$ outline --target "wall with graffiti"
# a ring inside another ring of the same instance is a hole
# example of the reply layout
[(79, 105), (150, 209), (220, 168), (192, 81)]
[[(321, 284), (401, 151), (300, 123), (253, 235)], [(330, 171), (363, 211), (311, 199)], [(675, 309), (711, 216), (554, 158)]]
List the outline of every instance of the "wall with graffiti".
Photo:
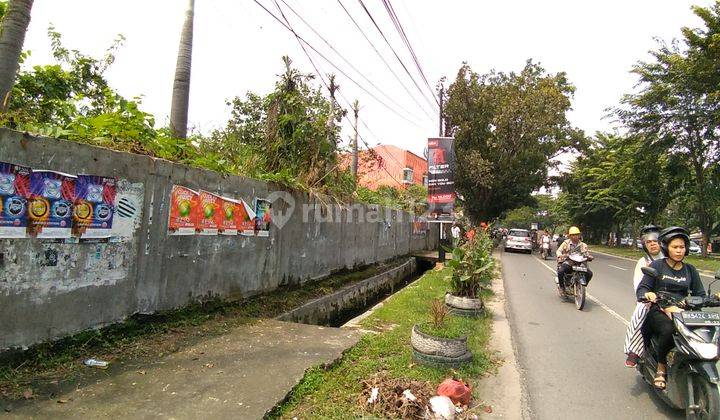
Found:
[(117, 322), (131, 315), (179, 307), (193, 301), (215, 297), (240, 299), (290, 284), (321, 278), (336, 270), (361, 266), (436, 246), (436, 236), (425, 221), (401, 212), (370, 206), (344, 206), (264, 182), (177, 165), (167, 161), (0, 129), (0, 318), (0, 349), (20, 347)]

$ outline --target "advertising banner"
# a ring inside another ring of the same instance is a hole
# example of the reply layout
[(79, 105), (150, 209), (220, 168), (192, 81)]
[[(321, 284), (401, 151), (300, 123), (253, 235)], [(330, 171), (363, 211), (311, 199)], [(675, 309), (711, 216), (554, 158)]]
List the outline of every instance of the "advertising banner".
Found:
[(238, 226), (240, 222), (242, 204), (236, 200), (224, 197), (221, 197), (221, 223), (219, 227), (219, 233), (223, 235), (238, 235)]
[(168, 227), (169, 234), (174, 235), (193, 235), (196, 231), (196, 218), (199, 207), (199, 196), (198, 192), (182, 186), (174, 185), (171, 192), (171, 198)]
[(59, 172), (42, 170), (38, 171), (33, 170), (30, 176), (31, 196), (29, 204), (29, 224), (33, 234), (40, 238), (67, 238), (71, 237), (73, 206), (75, 199), (75, 176)]
[(199, 234), (204, 235), (216, 235), (218, 234), (223, 217), (221, 206), (223, 201), (221, 197), (206, 191), (200, 189), (199, 196), (199, 214), (197, 228)]
[(0, 238), (23, 238), (27, 236), (28, 216), (28, 200), (30, 196), (30, 176), (31, 172), (29, 168), (7, 163), (0, 162)]
[(237, 228), (240, 233), (245, 236), (254, 236), (255, 232), (255, 218), (256, 216), (254, 210), (250, 206), (250, 205), (243, 200), (240, 200), (241, 204), (242, 204), (240, 209), (241, 213), (239, 218), (239, 223)]
[(440, 137), (440, 138), (428, 138), (428, 196), (429, 210), (430, 214), (453, 214), (454, 204), (456, 196), (454, 184), (455, 161), (454, 144), (454, 138)]
[(75, 200), (73, 214), (74, 232), (84, 238), (107, 238), (111, 236), (113, 219), (115, 210), (116, 186), (116, 178), (88, 175), (78, 175), (75, 184)]
[(255, 198), (255, 232), (256, 236), (263, 237), (268, 237), (269, 235), (270, 226), (272, 221), (271, 206), (271, 202), (265, 199), (261, 199)]
[(425, 236), (429, 227), (427, 218), (423, 217), (413, 217), (413, 227), (412, 234), (415, 236)]

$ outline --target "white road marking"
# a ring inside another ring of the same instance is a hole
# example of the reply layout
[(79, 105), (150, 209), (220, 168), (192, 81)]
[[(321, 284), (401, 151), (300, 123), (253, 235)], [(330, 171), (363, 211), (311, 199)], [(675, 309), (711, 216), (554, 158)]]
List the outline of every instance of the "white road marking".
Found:
[(627, 271), (627, 269), (625, 268), (619, 267), (614, 265), (608, 264), (609, 266), (620, 270)]
[[(592, 301), (597, 304), (611, 315), (617, 319), (625, 325), (628, 326), (630, 325), (629, 321), (627, 320), (609, 307), (598, 299), (586, 292), (586, 298)], [(535, 257), (540, 263), (554, 274), (557, 275), (557, 271), (548, 265), (543, 261), (536, 257)]]

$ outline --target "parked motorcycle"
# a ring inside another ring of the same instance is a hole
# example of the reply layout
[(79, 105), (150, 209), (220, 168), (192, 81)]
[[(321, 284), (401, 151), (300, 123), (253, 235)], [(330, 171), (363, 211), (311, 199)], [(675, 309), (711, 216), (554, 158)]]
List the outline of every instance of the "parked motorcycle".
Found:
[(540, 251), (540, 254), (543, 259), (543, 260), (547, 260), (550, 256), (551, 252), (550, 245), (549, 243), (542, 243)]
[[(720, 375), (716, 364), (720, 358), (718, 354), (718, 339), (720, 335), (720, 313), (702, 311), (703, 308), (720, 306), (720, 300), (714, 296), (706, 297), (690, 296), (679, 299), (666, 292), (659, 291), (656, 305), (663, 307), (676, 306), (686, 308), (681, 312), (673, 313), (673, 323), (675, 327), (674, 339), (675, 347), (668, 356), (667, 381), (665, 390), (657, 389), (653, 384), (657, 369), (656, 350), (656, 342), (654, 338), (646, 341), (647, 346), (637, 366), (638, 371), (646, 382), (653, 388), (659, 397), (672, 407), (686, 410), (686, 419), (720, 419)], [(658, 277), (657, 271), (649, 267), (642, 267), (643, 274), (653, 277)], [(711, 285), (720, 278), (720, 270)]]
[(586, 296), (586, 288), (588, 284), (587, 275), (588, 269), (587, 264), (590, 259), (580, 253), (571, 253), (566, 258), (564, 262), (569, 263), (572, 269), (571, 273), (565, 275), (564, 280), (564, 290), (557, 289), (563, 302), (568, 298), (574, 298), (577, 310), (582, 310), (585, 304)]

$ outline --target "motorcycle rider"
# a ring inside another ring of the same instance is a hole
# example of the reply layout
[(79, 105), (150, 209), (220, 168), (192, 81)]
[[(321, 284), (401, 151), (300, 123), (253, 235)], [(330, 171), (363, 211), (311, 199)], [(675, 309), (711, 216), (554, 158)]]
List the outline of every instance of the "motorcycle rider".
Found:
[[(693, 266), (682, 261), (689, 252), (690, 238), (687, 230), (681, 227), (669, 227), (661, 232), (659, 238), (662, 251), (666, 257), (652, 262), (649, 266), (658, 272), (659, 278), (644, 275), (637, 289), (636, 294), (638, 300), (644, 299), (653, 303), (657, 302), (657, 291), (667, 292), (678, 298), (686, 297), (689, 293), (695, 296), (706, 296), (706, 292), (702, 283), (697, 269)], [(676, 305), (664, 309), (656, 304), (650, 306), (643, 328), (643, 334), (647, 337), (655, 337), (657, 341), (657, 372), (653, 381), (655, 387), (661, 390), (665, 389), (667, 382), (667, 356), (674, 346), (673, 334), (675, 329), (671, 316), (673, 312), (682, 311)]]
[[(647, 315), (649, 307), (648, 304), (638, 302), (635, 309), (627, 329), (625, 343), (624, 352), (627, 356), (625, 366), (631, 368), (635, 367), (644, 350), (644, 343), (641, 329)], [(649, 225), (642, 229), (642, 245), (646, 255), (640, 258), (636, 264), (633, 277), (633, 288), (636, 292), (643, 275), (641, 268), (649, 265), (653, 261), (664, 257), (661, 250), (659, 242), (659, 238), (660, 226)]]
[[(590, 262), (593, 258), (589, 253), (588, 246), (580, 240), (581, 232), (576, 226), (571, 226), (568, 232), (569, 239), (565, 240), (557, 249), (557, 257), (558, 267), (557, 271), (558, 279), (558, 287), (561, 292), (564, 290), (564, 275), (572, 273), (572, 266), (566, 262), (568, 255), (577, 252), (586, 257), (587, 257)], [(588, 268), (587, 271), (587, 282), (589, 283), (593, 275), (592, 271)]]
[(541, 246), (541, 253), (543, 248), (547, 245), (547, 250), (548, 256), (550, 253), (550, 249), (551, 237), (548, 231), (544, 230), (540, 240)]

